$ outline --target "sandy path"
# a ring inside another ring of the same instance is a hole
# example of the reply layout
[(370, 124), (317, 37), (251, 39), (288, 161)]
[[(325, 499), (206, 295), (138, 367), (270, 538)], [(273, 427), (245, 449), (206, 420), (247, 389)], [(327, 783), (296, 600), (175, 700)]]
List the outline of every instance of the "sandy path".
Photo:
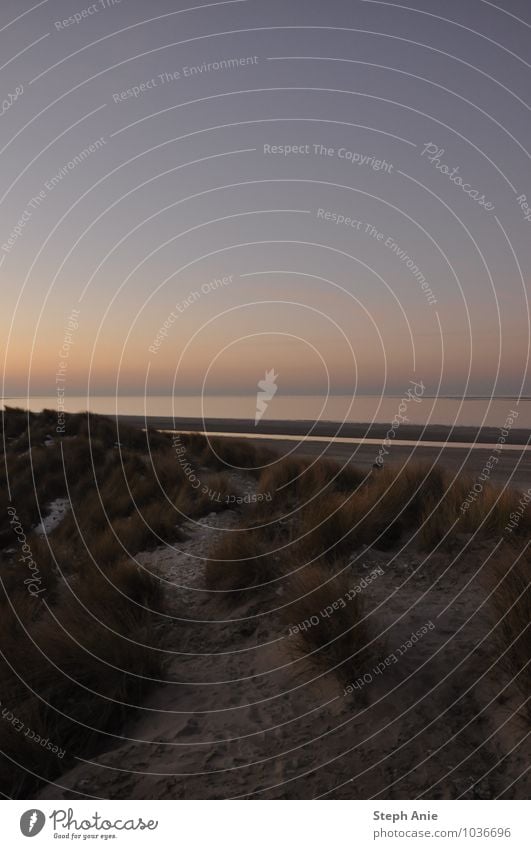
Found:
[[(90, 762), (82, 762), (40, 793), (40, 798), (229, 798), (254, 795), (259, 798), (308, 798), (328, 794), (333, 798), (413, 798), (425, 793), (427, 798), (490, 798), (502, 793), (523, 772), (529, 753), (522, 744), (506, 759), (507, 739), (521, 740), (525, 730), (518, 719), (506, 724), (518, 701), (510, 690), (495, 698), (509, 680), (502, 670), (483, 675), (492, 660), (486, 644), (480, 644), (490, 626), (481, 604), (486, 591), (475, 573), (482, 564), (481, 552), (463, 557), (449, 567), (449, 557), (433, 556), (426, 564), (417, 556), (372, 552), (359, 553), (351, 568), (353, 584), (377, 564), (385, 572), (364, 591), (370, 620), (380, 637), (380, 660), (397, 650), (412, 633), (430, 621), (435, 625), (398, 661), (352, 696), (346, 696), (335, 674), (321, 675), (313, 663), (298, 660), (276, 609), (281, 599), (277, 592), (265, 592), (235, 609), (205, 590), (202, 558), (217, 535), (231, 531), (239, 519), (237, 511), (228, 511), (202, 519), (179, 550), (160, 550), (142, 556), (144, 563), (156, 569), (167, 579), (170, 610), (176, 619), (167, 626), (166, 646), (174, 652), (167, 669), (167, 685), (157, 687), (123, 731), (123, 742)], [(530, 789), (517, 782), (507, 793), (521, 796)], [(360, 664), (360, 678), (371, 669)]]

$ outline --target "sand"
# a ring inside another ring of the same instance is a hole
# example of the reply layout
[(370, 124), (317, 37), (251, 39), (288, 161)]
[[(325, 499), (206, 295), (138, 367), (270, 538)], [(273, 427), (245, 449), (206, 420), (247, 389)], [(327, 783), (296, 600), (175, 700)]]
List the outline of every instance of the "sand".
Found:
[[(240, 518), (238, 510), (227, 510), (190, 525), (188, 541), (139, 556), (142, 563), (164, 579), (171, 616), (164, 629), (168, 660), (164, 684), (156, 685), (120, 735), (108, 738), (109, 750), (88, 761), (83, 761), (43, 789), (38, 799), (110, 798), (132, 799), (319, 798), (467, 798), (522, 797), (530, 792), (523, 776), (529, 755), (524, 742), (526, 728), (518, 711), (521, 699), (510, 686), (510, 676), (493, 664), (497, 655), (490, 639), (483, 564), (491, 548), (474, 549), (467, 537), (455, 537), (455, 554), (423, 556), (402, 551), (353, 550), (350, 568), (352, 585), (377, 566), (384, 572), (363, 591), (368, 621), (374, 635), (376, 658), (383, 661), (429, 622), (434, 625), (397, 661), (348, 696), (336, 673), (327, 673), (297, 653), (280, 610), (284, 602), (280, 584), (255, 592), (235, 606), (205, 588), (204, 559), (215, 537), (232, 531)], [(372, 664), (360, 660), (359, 677), (371, 675)]]

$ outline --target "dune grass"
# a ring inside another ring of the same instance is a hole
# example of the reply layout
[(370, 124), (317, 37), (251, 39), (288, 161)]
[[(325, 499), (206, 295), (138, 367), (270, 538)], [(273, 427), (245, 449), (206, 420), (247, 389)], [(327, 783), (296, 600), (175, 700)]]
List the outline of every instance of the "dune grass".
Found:
[[(279, 460), (270, 452), (237, 440), (206, 439), (202, 434), (182, 435), (181, 441), (200, 486), (192, 485), (168, 435), (123, 427), (106, 418), (84, 414), (66, 417), (64, 435), (54, 436), (55, 412), (32, 414), (9, 408), (4, 414), (5, 462), (0, 467), (0, 647), (0, 698), (6, 713), (0, 726), (0, 790), (8, 795), (29, 795), (40, 781), (60, 774), (69, 758), (91, 755), (107, 740), (105, 733), (119, 730), (126, 716), (160, 672), (159, 626), (165, 605), (157, 581), (136, 565), (134, 555), (148, 549), (180, 542), (187, 532), (187, 522), (233, 506), (229, 498), (238, 493), (238, 471), (250, 469), (262, 501), (243, 507), (240, 527), (222, 535), (212, 547), (206, 567), (207, 588), (219, 593), (217, 601), (231, 604), (271, 598), (284, 609), (286, 629), (310, 619), (311, 626), (291, 634), (287, 645), (297, 656), (348, 683), (369, 663), (371, 634), (360, 595), (348, 598), (353, 575), (345, 567), (353, 553), (365, 547), (390, 551), (401, 548), (445, 552), (459, 534), (473, 535), (477, 543), (504, 535), (509, 516), (519, 507), (519, 493), (500, 490), (486, 483), (472, 500), (474, 481), (462, 476), (454, 481), (443, 469), (413, 462), (400, 469), (391, 467), (371, 473), (325, 460), (314, 462), (293, 457)], [(509, 647), (504, 662), (524, 691), (529, 685), (529, 675), (521, 670), (529, 655), (528, 557), (512, 569), (505, 554), (492, 564), (492, 576), (501, 583), (492, 600), (499, 646)], [(23, 583), (17, 543), (6, 509), (14, 503), (45, 592), (33, 599)], [(45, 539), (33, 531), (51, 500), (68, 497), (72, 509)], [(514, 545), (530, 537), (531, 511), (528, 504), (509, 538)], [(60, 747), (64, 758), (35, 742), (35, 734)], [(34, 734), (17, 729), (11, 715)], [(12, 492), (8, 496), (6, 467)]]
[(493, 561), (489, 561), (487, 573), (487, 582), (491, 591), (490, 600), (491, 621), (494, 627), (494, 644), (500, 665), (514, 681), (522, 700), (522, 712), (531, 723), (531, 702), (529, 698), (531, 691), (531, 553), (528, 547), (521, 549), (511, 546), (501, 551)]
[[(0, 696), (2, 709), (0, 727), (0, 793), (23, 797), (33, 792), (43, 780), (51, 780), (70, 766), (75, 757), (90, 757), (113, 740), (107, 733), (120, 732), (124, 721), (161, 673), (160, 630), (164, 605), (159, 582), (136, 564), (134, 557), (140, 551), (182, 540), (185, 520), (228, 508), (226, 496), (235, 488), (215, 466), (201, 471), (201, 488), (193, 489), (186, 477), (168, 436), (120, 426), (106, 417), (78, 414), (65, 417), (65, 434), (56, 434), (57, 416), (53, 410), (37, 414), (9, 408), (2, 414), (6, 449), (0, 469), (0, 650)], [(58, 525), (45, 536), (38, 536), (35, 529), (53, 499), (68, 498), (70, 509)], [(206, 443), (203, 439), (191, 439), (189, 455), (199, 468)], [(33, 573), (20, 560), (22, 540), (31, 552)], [(28, 575), (37, 576), (38, 597), (32, 596), (23, 581)], [(22, 537), (14, 531), (7, 508), (12, 505)]]
[(375, 656), (375, 649), (372, 640), (372, 630), (366, 617), (363, 599), (352, 588), (353, 583), (351, 570), (345, 568), (345, 561), (339, 559), (332, 561), (318, 561), (301, 569), (286, 581), (289, 595), (295, 599), (283, 610), (284, 622), (288, 631), (289, 647), (299, 656), (306, 658), (310, 665), (326, 673), (331, 672), (344, 686), (355, 680)]
[[(258, 476), (258, 492), (272, 494), (271, 502), (250, 506), (240, 527), (245, 532), (222, 537), (211, 551), (207, 570), (207, 586), (237, 599), (280, 593), (290, 625), (317, 617), (317, 621), (291, 638), (294, 647), (322, 669), (338, 668), (342, 680), (355, 680), (366, 645), (370, 640), (370, 631), (363, 619), (362, 599), (357, 597), (344, 607), (340, 602), (332, 615), (322, 617), (318, 613), (349, 593), (348, 558), (365, 547), (383, 550), (412, 549), (426, 554), (437, 549), (439, 557), (473, 535), (476, 546), (503, 536), (508, 519), (521, 498), (517, 492), (485, 484), (466, 510), (461, 508), (475, 482), (465, 476), (456, 479), (439, 467), (414, 462), (401, 469), (387, 468), (369, 476), (350, 468), (343, 470), (336, 464), (313, 464), (293, 457), (272, 464)], [(504, 578), (506, 590), (497, 597), (497, 604), (504, 606), (503, 640), (507, 641), (523, 628), (525, 616), (529, 616), (529, 596), (524, 595), (507, 614), (509, 602), (524, 585), (521, 569)], [(520, 668), (526, 655), (529, 659), (529, 642), (521, 635), (509, 657), (513, 669)], [(525, 509), (512, 536), (525, 540), (531, 529), (531, 512)]]
[(256, 476), (261, 473), (261, 467), (271, 463), (276, 455), (268, 449), (261, 447), (257, 448), (248, 441), (231, 438), (220, 439), (216, 437), (204, 438), (205, 443), (199, 457), (202, 463), (211, 469), (225, 470), (230, 469), (247, 472)]
[[(129, 562), (116, 562), (103, 573), (88, 560), (79, 565), (74, 580), (63, 581), (56, 597), (46, 589), (46, 603), (32, 597), (23, 589), (11, 587), (0, 604), (0, 688), (4, 721), (0, 723), (0, 788), (7, 795), (26, 796), (43, 780), (54, 778), (72, 763), (75, 756), (85, 756), (110, 742), (104, 732), (119, 732), (124, 719), (141, 699), (152, 679), (161, 674), (161, 655), (158, 651), (157, 617), (145, 608), (160, 604), (159, 586), (150, 576)], [(50, 748), (34, 741), (38, 738), (49, 740)], [(63, 754), (51, 750), (55, 745)]]
[[(386, 551), (404, 545), (427, 553), (437, 546), (441, 551), (449, 550), (455, 542), (455, 533), (474, 535), (478, 542), (502, 534), (510, 514), (519, 500), (519, 493), (486, 485), (468, 510), (460, 510), (474, 482), (466, 478), (454, 480), (438, 466), (413, 463), (402, 469), (389, 468), (368, 476), (355, 469), (343, 469), (335, 463), (312, 464), (294, 457), (271, 465), (261, 473), (257, 485), (259, 493), (269, 493), (272, 501), (253, 505), (247, 510), (241, 533), (218, 542), (211, 559), (225, 561), (223, 568), (208, 564), (207, 577), (210, 588), (248, 587), (268, 581), (268, 569), (274, 564), (273, 574), (287, 574), (299, 566), (352, 553), (365, 546)], [(531, 512), (528, 508), (522, 517), (515, 533), (525, 537), (531, 529)]]
[[(455, 479), (440, 467), (414, 462), (406, 464), (403, 468), (389, 468), (369, 476), (348, 467), (343, 470), (335, 464), (316, 464), (311, 468), (303, 461), (291, 459), (270, 466), (261, 476), (258, 485), (260, 491), (271, 491), (274, 495), (272, 509), (276, 516), (286, 514), (292, 509), (301, 513), (303, 530), (322, 527), (324, 536), (335, 538), (330, 523), (334, 514), (338, 540), (347, 527), (351, 532), (351, 544), (374, 546), (386, 550), (411, 536), (420, 550), (430, 550), (451, 531), (477, 535), (484, 538), (503, 534), (511, 512), (517, 509), (520, 499), (519, 493), (509, 488), (503, 490), (489, 483), (483, 485), (480, 491), (465, 509), (466, 501), (476, 482), (465, 474)], [(524, 537), (531, 532), (531, 509), (527, 505), (514, 534)]]

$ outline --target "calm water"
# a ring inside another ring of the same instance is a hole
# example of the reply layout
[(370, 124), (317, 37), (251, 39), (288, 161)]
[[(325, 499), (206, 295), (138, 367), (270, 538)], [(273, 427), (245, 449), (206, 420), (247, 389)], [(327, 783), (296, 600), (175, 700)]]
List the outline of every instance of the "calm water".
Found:
[[(116, 413), (133, 415), (246, 419), (255, 419), (256, 396), (208, 396), (203, 398), (196, 396), (152, 396), (147, 398), (135, 396), (73, 396), (65, 398), (65, 410), (72, 413), (90, 409), (93, 413), (112, 414)], [(331, 396), (327, 399), (317, 396), (287, 396), (277, 395), (270, 401), (263, 420), (313, 420), (387, 423), (392, 421), (399, 409), (402, 397), (396, 396)], [(423, 396), (419, 401), (407, 400), (407, 410), (401, 412), (413, 424), (431, 424), (502, 427), (513, 409), (519, 414), (513, 427), (531, 428), (531, 399), (497, 398), (469, 398), (465, 400), (444, 397), (434, 398)], [(34, 397), (28, 398), (4, 398), (3, 403), (38, 411), (44, 408), (57, 409), (57, 399), (53, 396)]]

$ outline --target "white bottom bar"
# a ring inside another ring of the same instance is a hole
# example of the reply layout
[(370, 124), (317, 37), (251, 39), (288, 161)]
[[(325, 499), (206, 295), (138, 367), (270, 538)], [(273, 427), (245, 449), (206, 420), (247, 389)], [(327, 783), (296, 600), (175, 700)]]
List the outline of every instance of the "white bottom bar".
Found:
[[(32, 845), (36, 847), (83, 845), (137, 846), (233, 849), (301, 849), (364, 849), (368, 847), (435, 847), (522, 849), (531, 845), (526, 821), (529, 805), (524, 801), (326, 801), (107, 801), (38, 802), (34, 807), (30, 801), (3, 801), (2, 816), (2, 845), (7, 848)], [(36, 844), (27, 844), (33, 835)]]

